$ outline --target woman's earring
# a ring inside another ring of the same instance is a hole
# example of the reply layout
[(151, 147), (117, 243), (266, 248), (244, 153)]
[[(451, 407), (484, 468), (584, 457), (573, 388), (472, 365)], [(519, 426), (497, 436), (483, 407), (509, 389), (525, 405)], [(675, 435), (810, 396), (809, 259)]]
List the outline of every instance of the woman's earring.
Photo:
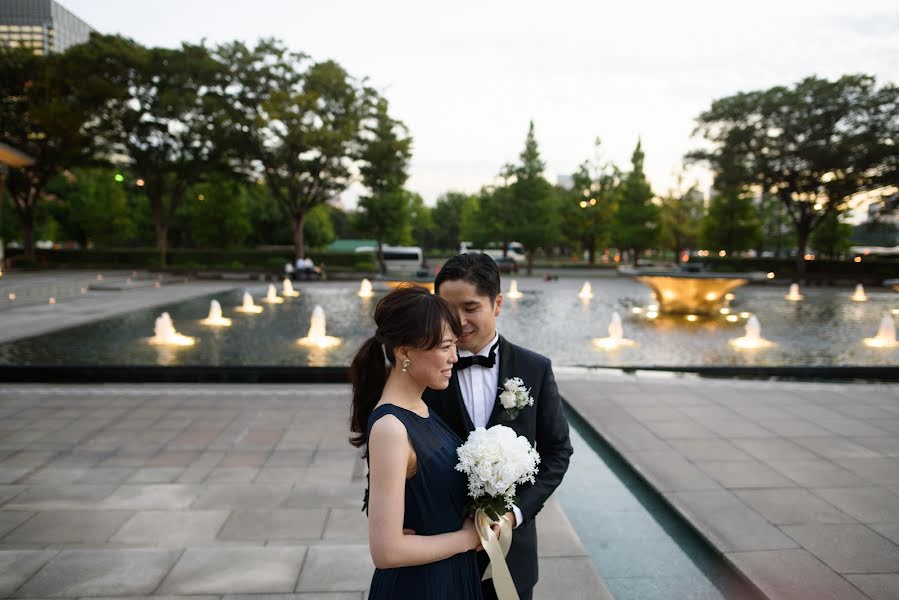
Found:
[(408, 368), (411, 364), (411, 360), (409, 358), (405, 358), (403, 361), (402, 366), (402, 372), (406, 373)]

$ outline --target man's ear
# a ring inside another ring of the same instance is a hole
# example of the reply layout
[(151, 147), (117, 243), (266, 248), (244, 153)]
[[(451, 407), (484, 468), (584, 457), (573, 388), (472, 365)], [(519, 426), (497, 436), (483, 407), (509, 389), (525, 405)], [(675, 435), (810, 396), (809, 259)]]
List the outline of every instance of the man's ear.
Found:
[(503, 297), (501, 293), (499, 293), (496, 298), (494, 302), (494, 316), (499, 317), (501, 312), (501, 308), (503, 300)]

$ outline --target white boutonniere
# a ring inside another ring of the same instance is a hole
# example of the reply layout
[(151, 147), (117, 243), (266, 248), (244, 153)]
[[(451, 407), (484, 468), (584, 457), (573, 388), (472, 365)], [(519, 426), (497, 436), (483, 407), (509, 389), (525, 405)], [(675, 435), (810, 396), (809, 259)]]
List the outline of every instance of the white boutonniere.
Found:
[(504, 409), (500, 415), (500, 420), (505, 421), (511, 421), (515, 419), (523, 408), (529, 406), (533, 406), (534, 400), (530, 394), (530, 388), (526, 388), (522, 379), (517, 377), (506, 379), (503, 386), (504, 390), (499, 395), (499, 400)]

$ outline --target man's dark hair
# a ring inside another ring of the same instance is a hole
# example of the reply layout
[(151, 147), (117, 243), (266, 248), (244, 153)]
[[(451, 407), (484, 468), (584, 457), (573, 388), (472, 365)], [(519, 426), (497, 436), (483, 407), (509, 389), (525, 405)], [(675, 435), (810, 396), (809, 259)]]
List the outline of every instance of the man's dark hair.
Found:
[(440, 286), (443, 282), (460, 280), (470, 283), (475, 286), (477, 293), (482, 296), (488, 296), (492, 304), (500, 293), (500, 274), (495, 260), (485, 253), (463, 253), (450, 258), (442, 267), (435, 279), (435, 293), (439, 293)]

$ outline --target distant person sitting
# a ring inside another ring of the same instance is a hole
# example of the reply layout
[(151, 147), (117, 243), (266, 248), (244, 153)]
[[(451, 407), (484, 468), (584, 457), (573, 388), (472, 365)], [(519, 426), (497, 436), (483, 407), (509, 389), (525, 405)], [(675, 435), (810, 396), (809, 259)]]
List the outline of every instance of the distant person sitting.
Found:
[(287, 261), (284, 267), (284, 276), (289, 279), (293, 279), (295, 270), (294, 266), (292, 261)]

